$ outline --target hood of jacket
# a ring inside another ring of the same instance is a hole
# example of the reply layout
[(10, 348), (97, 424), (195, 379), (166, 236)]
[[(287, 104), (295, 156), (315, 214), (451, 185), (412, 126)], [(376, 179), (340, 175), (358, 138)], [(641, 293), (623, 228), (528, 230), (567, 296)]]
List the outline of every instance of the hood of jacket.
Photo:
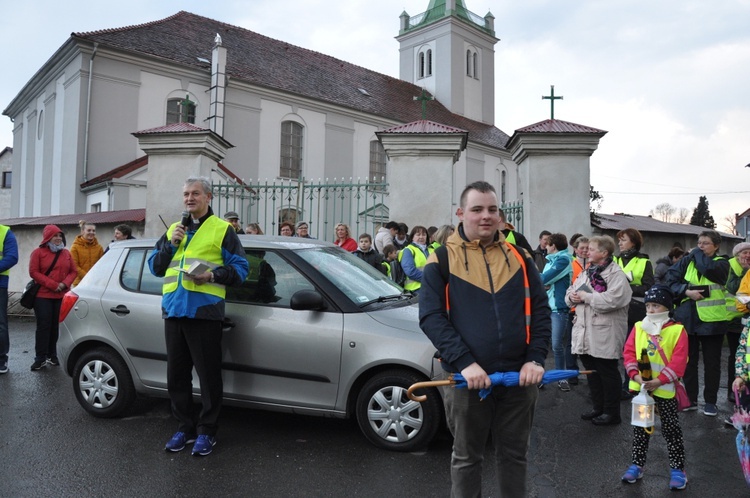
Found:
[(40, 246), (44, 246), (46, 244), (50, 241), (52, 237), (59, 233), (63, 233), (63, 243), (65, 246), (65, 236), (63, 232), (60, 228), (55, 225), (46, 225), (43, 231), (43, 237)]

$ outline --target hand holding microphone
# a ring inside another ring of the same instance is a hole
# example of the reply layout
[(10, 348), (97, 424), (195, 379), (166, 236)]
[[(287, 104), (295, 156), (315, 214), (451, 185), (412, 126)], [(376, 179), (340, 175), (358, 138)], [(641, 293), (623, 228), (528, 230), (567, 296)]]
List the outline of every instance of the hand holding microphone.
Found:
[(178, 247), (185, 235), (187, 227), (190, 222), (190, 215), (188, 211), (183, 211), (182, 216), (181, 222), (175, 228), (172, 234), (170, 242), (173, 246)]

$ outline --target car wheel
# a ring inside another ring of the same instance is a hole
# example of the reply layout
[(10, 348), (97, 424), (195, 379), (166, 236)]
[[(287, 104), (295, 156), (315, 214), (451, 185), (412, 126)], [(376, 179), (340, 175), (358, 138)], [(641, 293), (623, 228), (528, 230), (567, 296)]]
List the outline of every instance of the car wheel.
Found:
[(135, 397), (135, 391), (131, 375), (123, 359), (113, 351), (107, 348), (97, 348), (83, 354), (76, 363), (73, 373), (73, 380), (75, 396), (81, 405), (89, 414), (103, 418), (110, 418), (118, 416), (131, 404)]
[(403, 370), (390, 370), (375, 375), (365, 383), (358, 395), (356, 405), (356, 416), (358, 424), (365, 437), (372, 443), (381, 448), (398, 451), (414, 451), (427, 445), (433, 438), (440, 425), (442, 413), (442, 401), (436, 388), (426, 389), (427, 400), (421, 403), (408, 399), (406, 392), (409, 386), (427, 379), (414, 372)]

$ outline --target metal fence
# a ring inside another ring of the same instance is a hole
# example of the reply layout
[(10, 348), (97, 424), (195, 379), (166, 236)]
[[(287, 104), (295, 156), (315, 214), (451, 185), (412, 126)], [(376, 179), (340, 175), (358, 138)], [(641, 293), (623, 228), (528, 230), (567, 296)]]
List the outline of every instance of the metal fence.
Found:
[[(323, 240), (335, 241), (334, 227), (339, 223), (348, 224), (353, 238), (363, 233), (374, 235), (378, 228), (389, 220), (388, 197), (388, 183), (371, 180), (336, 179), (311, 181), (303, 178), (299, 180), (289, 180), (275, 179), (271, 181), (240, 183), (213, 183), (212, 188), (213, 195), (212, 208), (216, 216), (222, 216), (228, 211), (238, 212), (242, 224), (257, 223), (265, 234), (279, 234), (279, 224), (286, 221), (296, 224), (299, 220), (308, 222), (310, 236)], [(521, 200), (502, 204), (507, 220), (519, 231), (523, 232), (523, 210)]]

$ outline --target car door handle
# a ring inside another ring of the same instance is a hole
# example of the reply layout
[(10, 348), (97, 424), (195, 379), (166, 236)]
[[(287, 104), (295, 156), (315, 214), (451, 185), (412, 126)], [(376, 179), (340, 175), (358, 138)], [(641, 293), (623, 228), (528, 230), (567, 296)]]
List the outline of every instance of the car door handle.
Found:
[(118, 305), (118, 306), (110, 308), (110, 311), (117, 314), (129, 314), (130, 310), (124, 305)]
[(223, 332), (227, 332), (236, 326), (235, 322), (234, 322), (230, 319), (225, 317), (222, 322), (222, 330)]

